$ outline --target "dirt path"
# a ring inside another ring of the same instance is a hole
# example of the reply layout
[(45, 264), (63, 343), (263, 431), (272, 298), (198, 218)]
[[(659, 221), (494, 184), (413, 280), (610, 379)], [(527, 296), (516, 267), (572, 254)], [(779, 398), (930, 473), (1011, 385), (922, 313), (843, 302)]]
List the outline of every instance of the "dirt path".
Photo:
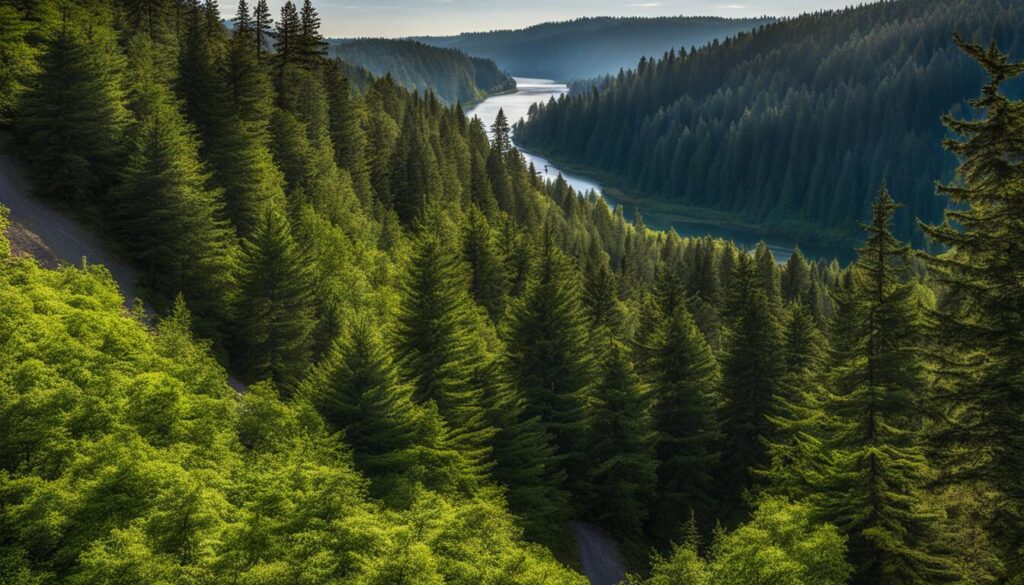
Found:
[(625, 580), (625, 569), (616, 542), (597, 526), (583, 522), (574, 522), (572, 527), (577, 543), (583, 571), (592, 585), (615, 585)]
[(45, 203), (30, 196), (30, 184), (21, 166), (15, 158), (5, 152), (9, 138), (0, 135), (0, 204), (10, 209), (12, 247), (17, 251), (35, 256), (44, 266), (53, 266), (58, 260), (80, 267), (84, 259), (93, 264), (103, 264), (110, 271), (124, 296), (126, 305), (131, 305), (137, 294), (137, 272), (113, 253), (108, 245), (78, 222)]
[[(22, 166), (14, 157), (6, 152), (10, 137), (0, 133), (0, 203), (10, 210), (11, 228), (8, 233), (14, 252), (34, 256), (43, 266), (54, 267), (63, 262), (80, 267), (84, 261), (93, 264), (102, 264), (109, 270), (120, 289), (127, 307), (131, 307), (138, 294), (138, 272), (112, 252), (110, 245), (88, 230), (84, 225), (69, 217), (64, 212), (30, 196), (30, 184)], [(228, 384), (235, 390), (241, 392), (245, 390), (245, 385), (233, 376), (228, 376)], [(146, 304), (147, 314), (155, 317), (151, 307)]]

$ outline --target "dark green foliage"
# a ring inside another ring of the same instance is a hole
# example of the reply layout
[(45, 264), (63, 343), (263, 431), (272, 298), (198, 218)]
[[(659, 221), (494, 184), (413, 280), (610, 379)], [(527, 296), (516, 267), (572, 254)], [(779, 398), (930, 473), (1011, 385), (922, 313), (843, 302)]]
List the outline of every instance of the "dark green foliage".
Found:
[(984, 69), (989, 79), (971, 105), (983, 111), (983, 116), (948, 117), (943, 121), (956, 136), (944, 145), (961, 159), (956, 182), (940, 186), (940, 192), (965, 207), (947, 210), (945, 224), (923, 227), (928, 236), (951, 248), (944, 254), (926, 257), (930, 277), (936, 281), (941, 295), (938, 308), (931, 316), (929, 338), (935, 341), (928, 354), (933, 364), (948, 425), (935, 437), (937, 453), (952, 477), (978, 480), (1000, 492), (1002, 502), (995, 516), (995, 532), (999, 538), (1007, 577), (1024, 572), (1024, 506), (1024, 490), (1019, 471), (1024, 468), (1024, 441), (1019, 431), (1024, 423), (1024, 340), (1020, 334), (1024, 327), (1024, 240), (1020, 228), (1024, 212), (1024, 199), (1021, 195), (1024, 113), (1021, 100), (1010, 100), (1001, 90), (1024, 74), (1024, 64), (1013, 62), (993, 44), (986, 48), (957, 39), (958, 45)]
[(409, 110), (406, 114), (392, 157), (389, 178), (389, 184), (392, 204), (400, 220), (407, 225), (411, 225), (428, 203), (437, 200), (442, 190), (441, 178), (439, 174), (437, 160), (424, 133), (418, 113), (414, 110)]
[(113, 38), (102, 29), (92, 34), (66, 21), (77, 13), (67, 14), (68, 9), (63, 9), (64, 22), (44, 47), (38, 75), (32, 80), (23, 105), (24, 118), (19, 127), (26, 144), (30, 168), (39, 179), (37, 188), (38, 194), (51, 198), (61, 198), (75, 206), (102, 205), (104, 191), (111, 185), (116, 174), (127, 120), (122, 89), (123, 57)]
[(237, 255), (237, 245), (229, 224), (224, 219), (221, 191), (206, 187), (210, 176), (199, 159), (197, 142), (190, 128), (176, 108), (167, 89), (150, 81), (138, 98), (140, 111), (138, 120), (131, 130), (130, 155), (122, 172), (121, 183), (113, 194), (117, 207), (117, 229), (132, 245), (128, 252), (142, 270), (148, 284), (166, 300), (182, 292), (198, 318), (197, 324), (205, 335), (215, 335), (216, 325), (223, 325), (234, 292)]
[(476, 103), (489, 95), (515, 89), (515, 82), (495, 65), (493, 61), (468, 56), (461, 51), (437, 48), (414, 41), (401, 39), (357, 39), (332, 41), (330, 52), (332, 56), (365, 68), (377, 76), (388, 75), (401, 85), (414, 91), (435, 93), (442, 101), (452, 104), (459, 103), (466, 105)]
[(676, 540), (687, 518), (692, 516), (703, 530), (707, 530), (712, 523), (720, 495), (715, 476), (719, 464), (720, 434), (716, 413), (718, 371), (715, 359), (706, 341), (684, 306), (680, 306), (662, 317), (647, 349), (648, 359), (646, 370), (650, 373), (653, 408), (653, 427), (656, 433), (657, 477), (657, 494), (650, 517), (651, 532), (661, 546)]
[(903, 281), (909, 247), (895, 239), (891, 232), (892, 217), (897, 206), (884, 187), (875, 202), (872, 223), (866, 227), (869, 239), (860, 250), (853, 287), (856, 310), (860, 317), (849, 359), (837, 365), (834, 375), (840, 380), (824, 406), (826, 416), (824, 442), (829, 453), (825, 477), (813, 499), (823, 515), (850, 536), (850, 555), (857, 583), (935, 583), (959, 580), (958, 574), (946, 558), (937, 553), (939, 517), (922, 489), (934, 475), (926, 460), (920, 436), (922, 421), (921, 403), (926, 389), (920, 345), (921, 319), (913, 294), (916, 284)]
[(483, 213), (476, 206), (471, 206), (463, 238), (463, 255), (469, 268), (470, 281), (469, 286), (470, 292), (475, 301), (486, 310), (492, 321), (498, 322), (503, 315), (510, 281), (506, 272), (502, 255), (492, 229)]
[(784, 371), (782, 339), (776, 312), (765, 293), (758, 285), (761, 276), (749, 255), (741, 253), (731, 283), (732, 292), (726, 316), (728, 320), (727, 350), (722, 362), (722, 392), (725, 403), (721, 415), (724, 440), (722, 474), (728, 478), (732, 498), (738, 497), (742, 491), (753, 486), (756, 470), (766, 468), (768, 463), (764, 442), (771, 434), (771, 426), (767, 418)]
[(337, 344), (307, 384), (305, 392), (317, 406), (329, 425), (344, 432), (345, 443), (352, 448), (356, 467), (374, 481), (375, 493), (393, 499), (408, 498), (412, 483), (418, 481), (434, 490), (453, 491), (458, 485), (461, 460), (457, 453), (445, 450), (444, 431), (431, 417), (436, 417), (432, 410), (418, 407), (412, 400), (412, 388), (400, 382), (396, 368), (379, 335), (364, 321), (355, 325), (345, 339)]
[(272, 30), (273, 22), (269, 8), (266, 0), (257, 0), (253, 15), (253, 33), (252, 37), (253, 47), (257, 56), (258, 61), (262, 60), (270, 45), (273, 34)]
[(919, 245), (924, 243), (912, 220), (938, 221), (948, 201), (933, 196), (933, 181), (952, 172), (954, 160), (937, 148), (946, 131), (937, 120), (953, 108), (958, 110), (982, 80), (977, 69), (952, 43), (953, 32), (993, 39), (1002, 46), (1019, 50), (1024, 40), (1022, 5), (1000, 0), (915, 0), (898, 2), (874, 2), (843, 10), (810, 13), (689, 52), (690, 44), (659, 59), (643, 60), (633, 70), (583, 88), (576, 94), (539, 107), (515, 136), (519, 143), (561, 161), (593, 171), (606, 183), (634, 196), (685, 208), (713, 209), (788, 235), (850, 241), (858, 235), (858, 224), (869, 216), (872, 189), (886, 179), (910, 211), (896, 219), (894, 233)]
[(590, 511), (589, 516), (602, 523), (617, 537), (635, 542), (640, 539), (648, 512), (648, 503), (654, 493), (656, 482), (654, 448), (655, 436), (651, 429), (648, 393), (634, 369), (628, 349), (621, 343), (607, 336), (598, 346), (603, 349), (603, 363), (590, 395), (586, 460), (590, 482), (588, 504)]
[(584, 320), (575, 273), (564, 254), (555, 247), (550, 230), (545, 229), (537, 246), (534, 274), (522, 301), (516, 308), (509, 324), (506, 368), (511, 382), (520, 388), (526, 400), (528, 416), (537, 416), (553, 439), (561, 459), (561, 468), (566, 471), (570, 487), (577, 487), (584, 481), (585, 395), (590, 385), (591, 366)]
[(509, 509), (520, 518), (526, 536), (559, 551), (566, 551), (566, 523), (572, 516), (573, 511), (570, 502), (570, 494), (565, 488), (566, 473), (561, 466), (552, 437), (538, 417), (528, 415), (526, 402), (515, 385), (499, 383), (488, 384), (487, 408), (488, 421), (496, 430), (491, 441), (491, 452), (495, 465), (490, 475), (494, 481), (505, 488)]
[(282, 7), (279, 21), (275, 24), (274, 41), (274, 48), (280, 68), (292, 64), (302, 63), (303, 59), (302, 31), (300, 18), (297, 8), (291, 0), (287, 0)]
[(672, 46), (701, 46), (715, 39), (724, 39), (737, 33), (753, 29), (772, 20), (768, 18), (738, 19), (678, 16), (674, 17), (591, 17), (541, 24), (518, 30), (499, 30), (446, 37), (421, 37), (416, 40), (435, 46), (458, 49), (469, 54), (493, 59), (501, 69), (526, 77), (561, 80), (584, 79), (617, 72), (634, 65), (642, 57), (657, 54)]
[(434, 403), (452, 431), (454, 443), (465, 458), (474, 465), (479, 473), (485, 472), (489, 462), (488, 444), (493, 431), (485, 416), (483, 392), (477, 377), (488, 366), (491, 359), (482, 337), (483, 317), (477, 312), (469, 295), (466, 271), (457, 252), (443, 235), (445, 226), (435, 217), (421, 225), (406, 278), (397, 334), (397, 353), (403, 374), (413, 383), (415, 400), (420, 403)]
[(315, 277), (308, 258), (293, 239), (287, 218), (279, 211), (271, 207), (266, 209), (250, 237), (244, 241), (239, 283), (239, 301), (234, 313), (234, 343), (237, 349), (237, 366), (250, 381), (269, 379), (285, 390), (293, 389), (307, 367), (312, 354), (312, 340), (310, 335), (314, 326), (314, 297)]

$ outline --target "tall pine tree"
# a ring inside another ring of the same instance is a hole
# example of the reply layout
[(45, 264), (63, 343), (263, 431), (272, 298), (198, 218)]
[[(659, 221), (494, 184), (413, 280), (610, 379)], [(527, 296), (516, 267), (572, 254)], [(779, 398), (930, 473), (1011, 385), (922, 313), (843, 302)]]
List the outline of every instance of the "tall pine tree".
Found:
[(840, 382), (825, 404), (828, 463), (823, 483), (813, 498), (825, 517), (849, 535), (849, 557), (855, 568), (855, 582), (867, 584), (939, 583), (958, 580), (958, 576), (944, 557), (935, 553), (939, 516), (928, 507), (923, 487), (934, 476), (923, 451), (921, 406), (926, 388), (920, 345), (921, 317), (913, 295), (915, 283), (904, 281), (908, 248), (891, 234), (892, 217), (897, 206), (883, 186), (874, 205), (868, 239), (859, 252), (854, 285), (856, 307), (861, 319), (851, 357), (834, 372)]
[(1024, 458), (1024, 376), (1024, 286), (1024, 165), (1024, 102), (1010, 99), (1002, 91), (1003, 85), (1024, 75), (1024, 63), (1013, 63), (993, 45), (984, 48), (957, 38), (957, 44), (983, 67), (990, 78), (971, 105), (985, 113), (978, 119), (944, 118), (945, 125), (958, 137), (947, 141), (944, 146), (960, 158), (957, 183), (942, 185), (939, 191), (961, 205), (946, 211), (947, 224), (922, 227), (931, 238), (951, 249), (946, 253), (927, 257), (929, 275), (941, 285), (944, 293), (929, 336), (937, 342), (932, 353), (935, 374), (947, 406), (949, 425), (936, 439), (937, 452), (948, 458), (945, 468), (963, 473), (964, 477), (980, 479), (1001, 492), (1004, 503), (996, 517), (995, 533), (999, 538), (1008, 576), (1024, 574), (1024, 484), (1021, 480)]
[(312, 354), (311, 332), (314, 326), (314, 276), (309, 258), (303, 252), (293, 238), (287, 217), (274, 207), (268, 207), (243, 247), (244, 252), (239, 279), (239, 303), (235, 310), (235, 354), (238, 367), (251, 382), (270, 378), (285, 392), (291, 391), (305, 372)]

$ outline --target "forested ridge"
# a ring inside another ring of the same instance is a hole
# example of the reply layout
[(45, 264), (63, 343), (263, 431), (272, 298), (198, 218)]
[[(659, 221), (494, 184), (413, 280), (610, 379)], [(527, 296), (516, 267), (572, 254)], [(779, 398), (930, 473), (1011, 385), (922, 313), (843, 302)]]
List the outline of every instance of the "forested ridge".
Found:
[(516, 83), (489, 59), (469, 56), (459, 50), (438, 48), (410, 40), (369, 38), (365, 39), (330, 39), (330, 54), (365, 68), (378, 77), (389, 74), (403, 87), (422, 92), (430, 90), (447, 103), (473, 104), (492, 94), (513, 90)]
[[(44, 1), (0, 8), (1, 56), (3, 117), (41, 197), (76, 212), (117, 243), (142, 274), (144, 296), (161, 317), (154, 325), (140, 305), (129, 312), (102, 266), (42, 270), (0, 238), (0, 571), (14, 583), (578, 583), (566, 526), (576, 519), (598, 523), (620, 542), (638, 585), (804, 584), (1013, 583), (1024, 571), (1022, 360), (1024, 356), (1024, 196), (1024, 103), (1002, 93), (1024, 70), (994, 47), (958, 42), (981, 73), (970, 112), (944, 119), (959, 170), (935, 198), (956, 201), (945, 222), (920, 227), (948, 252), (918, 255), (894, 235), (896, 187), (877, 184), (859, 258), (851, 267), (794, 256), (779, 266), (766, 246), (743, 251), (730, 242), (654, 231), (559, 181), (542, 182), (514, 147), (504, 115), (489, 129), (433, 96), (408, 91), (386, 76), (360, 90), (326, 54), (315, 6), (286, 4), (272, 23), (264, 1), (239, 5), (232, 35), (222, 25), (216, 4), (162, 0)], [(250, 385), (237, 396), (225, 383), (227, 369)]]
[(566, 81), (601, 76), (634, 66), (640, 58), (662, 54), (667, 48), (677, 46), (696, 47), (752, 29), (774, 20), (768, 17), (753, 18), (679, 17), (587, 17), (568, 21), (543, 23), (522, 29), (466, 33), (445, 37), (418, 37), (414, 39), (432, 46), (458, 49), (470, 55), (492, 59), (501, 68), (518, 76)]
[[(630, 196), (700, 216), (701, 209), (732, 214), (737, 220), (798, 239), (850, 242), (870, 215), (872, 188), (887, 180), (896, 198), (908, 208), (897, 216), (895, 234), (919, 247), (924, 241), (914, 219), (938, 222), (948, 201), (933, 196), (935, 179), (950, 179), (956, 160), (939, 147), (947, 132), (938, 121), (943, 114), (961, 115), (982, 78), (977, 68), (951, 41), (955, 31), (974, 41), (994, 42), (1013, 57), (1024, 55), (1024, 4), (1015, 0), (898, 0), (872, 3), (837, 11), (822, 11), (779, 22), (693, 51), (684, 46), (657, 59), (643, 60), (635, 68), (561, 100), (540, 106), (516, 133), (517, 143), (557, 160), (592, 172)], [(1018, 82), (1006, 91), (1019, 96), (1024, 86)]]

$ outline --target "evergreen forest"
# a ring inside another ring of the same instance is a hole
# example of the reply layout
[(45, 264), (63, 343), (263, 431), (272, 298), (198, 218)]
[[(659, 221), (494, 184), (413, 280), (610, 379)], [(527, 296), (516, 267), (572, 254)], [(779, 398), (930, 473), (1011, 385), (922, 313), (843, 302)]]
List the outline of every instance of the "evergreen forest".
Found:
[[(88, 261), (46, 269), (3, 235), (11, 219), (0, 205), (0, 582), (15, 584), (586, 584), (570, 531), (575, 521), (595, 525), (617, 541), (634, 585), (796, 585), (1021, 584), (1024, 565), (1024, 102), (1012, 93), (1024, 77), (1024, 64), (1007, 53), (1020, 30), (1015, 3), (943, 4), (889, 29), (894, 38), (932, 24), (933, 53), (974, 85), (962, 108), (933, 121), (945, 130), (915, 136), (956, 163), (950, 173), (918, 166), (938, 187), (923, 214), (913, 189), (895, 169), (829, 198), (855, 197), (867, 205), (856, 260), (848, 266), (795, 253), (780, 265), (765, 244), (749, 250), (723, 240), (658, 231), (564, 182), (542, 180), (512, 142), (512, 123), (501, 113), (490, 127), (429, 91), (414, 91), (331, 59), (312, 0), (271, 13), (265, 0), (239, 0), (230, 31), (215, 0), (8, 0), (0, 5), (0, 121), (40, 200), (77, 218), (114, 245), (139, 273), (139, 299), (124, 299), (109, 269)], [(797, 19), (625, 74), (597, 93), (546, 106), (516, 139), (590, 102), (663, 77), (659, 67), (707, 73), (702, 64), (797, 27), (808, 44), (881, 15), (907, 15), (921, 2), (904, 0)], [(991, 20), (982, 39), (942, 28), (947, 15)], [(866, 34), (856, 56), (864, 72), (880, 72)], [(799, 119), (830, 125), (838, 120), (807, 110)], [(743, 67), (720, 65), (710, 69), (727, 77)], [(929, 252), (910, 247), (922, 237), (935, 244)], [(778, 64), (779, 85), (796, 70)]]
[[(652, 208), (718, 221), (749, 224), (763, 231), (808, 242), (848, 244), (862, 240), (859, 225), (870, 220), (873, 191), (885, 180), (907, 212), (897, 214), (893, 233), (919, 247), (929, 243), (915, 224), (916, 218), (938, 223), (950, 200), (934, 197), (936, 180), (952, 180), (957, 159), (942, 148), (942, 141), (951, 136), (939, 119), (944, 115), (972, 117), (968, 102), (984, 79), (983, 72), (953, 43), (954, 32), (978, 44), (993, 42), (1016, 59), (1024, 56), (1024, 4), (1015, 0), (887, 0), (839, 10), (809, 13), (695, 49), (678, 45), (658, 59), (642, 59), (633, 69), (575, 86), (574, 95), (538, 106), (524, 126), (515, 128), (518, 145), (599, 177), (603, 183)], [(1008, 96), (1024, 96), (1024, 85), (1018, 80), (1007, 85)]]
[(488, 95), (509, 91), (515, 88), (515, 82), (490, 59), (468, 56), (459, 50), (439, 48), (410, 40), (370, 39), (330, 40), (330, 56), (339, 58), (364, 68), (376, 76), (391, 75), (401, 86), (420, 92), (431, 91), (446, 104), (462, 103), (465, 107), (474, 104)]

